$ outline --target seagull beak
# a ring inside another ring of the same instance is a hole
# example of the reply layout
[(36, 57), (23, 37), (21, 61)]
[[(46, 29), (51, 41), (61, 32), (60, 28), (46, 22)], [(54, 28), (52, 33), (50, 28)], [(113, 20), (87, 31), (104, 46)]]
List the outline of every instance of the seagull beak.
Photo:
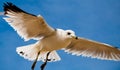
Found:
[(76, 36), (72, 36), (72, 38), (77, 39), (79, 38)]

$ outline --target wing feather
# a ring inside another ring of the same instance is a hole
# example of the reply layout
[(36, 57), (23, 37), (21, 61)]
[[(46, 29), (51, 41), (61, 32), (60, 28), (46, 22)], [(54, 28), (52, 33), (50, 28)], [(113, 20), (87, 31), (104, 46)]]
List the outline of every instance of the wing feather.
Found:
[(38, 36), (41, 37), (50, 35), (54, 30), (53, 28), (48, 25), (45, 21), (42, 16), (37, 17), (37, 16), (31, 14), (24, 11), (11, 3), (8, 3), (8, 2), (4, 4), (4, 9), (5, 13), (4, 13), (6, 17), (3, 18), (8, 22), (9, 25), (13, 27), (18, 34), (27, 41), (27, 40), (32, 39)]
[(73, 39), (73, 40), (69, 46), (64, 49), (64, 51), (65, 49), (67, 53), (68, 52), (78, 56), (80, 55), (89, 57), (101, 59), (110, 60), (114, 60), (119, 61), (120, 59), (120, 50), (112, 46), (107, 44), (101, 43), (94, 41), (82, 38), (77, 38), (79, 39)]

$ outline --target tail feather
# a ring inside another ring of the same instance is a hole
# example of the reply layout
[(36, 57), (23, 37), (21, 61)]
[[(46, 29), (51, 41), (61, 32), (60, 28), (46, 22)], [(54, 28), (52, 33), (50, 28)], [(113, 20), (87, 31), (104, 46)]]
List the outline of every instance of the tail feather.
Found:
[(38, 51), (39, 53), (39, 48), (34, 45), (36, 44), (33, 44), (29, 45), (20, 47), (19, 46), (16, 50), (18, 54), (26, 59), (31, 60), (32, 61), (36, 59), (37, 55)]
[[(43, 50), (40, 51), (40, 46), (39, 46), (36, 44), (32, 44), (30, 45), (19, 47), (17, 48), (16, 51), (18, 54), (26, 59), (31, 60), (29, 61), (34, 61), (36, 58), (38, 54), (39, 50), (40, 52), (39, 57), (38, 56), (38, 61), (40, 61), (40, 60), (44, 62), (46, 59), (47, 53), (50, 51), (41, 51)], [(58, 61), (61, 60), (59, 56), (56, 51), (52, 51), (52, 53), (51, 51), (48, 57), (48, 61), (50, 62), (54, 61)]]

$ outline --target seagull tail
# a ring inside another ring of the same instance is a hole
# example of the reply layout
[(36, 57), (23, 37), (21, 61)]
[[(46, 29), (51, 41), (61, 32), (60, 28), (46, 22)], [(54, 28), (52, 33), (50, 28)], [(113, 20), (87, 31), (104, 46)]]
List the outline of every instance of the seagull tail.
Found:
[(39, 51), (40, 51), (40, 46), (39, 48), (37, 44), (30, 44), (32, 45), (28, 45), (19, 47), (16, 48), (16, 51), (18, 54), (26, 59), (27, 59), (31, 61), (35, 60)]
[[(29, 61), (34, 61), (36, 58), (38, 54), (39, 50), (40, 52), (39, 56), (38, 57), (38, 61), (40, 61), (40, 60), (44, 62), (45, 62), (47, 54), (49, 51), (44, 51), (42, 50), (40, 51), (40, 44), (39, 46), (36, 42), (36, 44), (33, 44), (19, 47), (16, 48), (16, 51), (18, 54), (26, 59), (31, 60)], [(56, 51), (51, 51), (48, 57), (48, 61), (51, 62), (57, 61), (61, 60), (61, 59), (57, 53)]]

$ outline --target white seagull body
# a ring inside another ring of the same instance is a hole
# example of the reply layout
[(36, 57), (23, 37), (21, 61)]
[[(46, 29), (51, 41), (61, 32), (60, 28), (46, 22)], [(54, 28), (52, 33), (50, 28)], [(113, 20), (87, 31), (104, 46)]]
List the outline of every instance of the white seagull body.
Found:
[[(38, 59), (36, 60), (42, 60), (44, 62), (46, 58), (48, 52), (50, 52), (48, 59), (50, 59), (50, 61), (56, 61), (60, 60), (60, 58), (56, 51), (57, 50), (63, 49), (66, 51), (64, 52), (72, 53), (74, 55), (81, 55), (90, 57), (95, 58), (109, 60), (114, 60), (119, 61), (120, 59), (120, 50), (110, 45), (105, 44), (90, 40), (75, 36), (75, 33), (71, 30), (54, 29), (48, 25), (45, 21), (42, 16), (36, 16), (28, 13), (22, 10), (16, 6), (11, 3), (7, 3), (5, 4), (4, 5), (4, 9), (5, 13), (4, 14), (8, 17), (4, 17), (4, 18), (17, 32), (25, 41), (32, 39), (38, 40), (39, 41), (34, 44), (28, 45), (26, 46), (18, 47), (16, 50), (19, 55), (29, 60), (35, 60), (38, 55)], [(38, 52), (40, 52), (39, 56), (38, 53)]]

